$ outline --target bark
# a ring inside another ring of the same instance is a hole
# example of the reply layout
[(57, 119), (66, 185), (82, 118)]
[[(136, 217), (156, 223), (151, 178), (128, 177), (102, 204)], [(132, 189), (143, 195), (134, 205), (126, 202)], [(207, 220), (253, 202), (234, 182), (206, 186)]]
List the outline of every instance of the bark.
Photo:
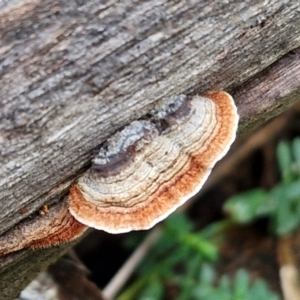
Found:
[[(247, 130), (279, 113), (300, 97), (300, 6), (298, 1), (271, 0), (267, 1), (202, 1), (196, 0), (176, 1), (150, 0), (146, 1), (46, 0), (0, 0), (0, 199), (1, 203), (0, 220), (0, 234), (4, 234), (45, 205), (64, 201), (70, 185), (89, 165), (95, 149), (111, 134), (125, 124), (147, 113), (155, 101), (165, 96), (183, 93), (189, 94), (202, 93), (208, 90), (221, 89), (231, 92), (236, 101), (241, 118), (240, 131)], [(13, 299), (21, 288), (40, 270), (64, 252), (67, 246), (34, 251), (25, 250), (9, 256), (0, 263), (0, 289), (1, 299)]]

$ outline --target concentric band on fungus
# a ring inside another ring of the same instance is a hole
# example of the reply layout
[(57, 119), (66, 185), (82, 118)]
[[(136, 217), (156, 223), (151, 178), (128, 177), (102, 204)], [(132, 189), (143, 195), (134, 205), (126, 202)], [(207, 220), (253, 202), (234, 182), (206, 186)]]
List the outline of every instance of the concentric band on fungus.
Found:
[(181, 95), (162, 100), (152, 109), (145, 119), (134, 121), (116, 133), (103, 144), (98, 154), (93, 161), (93, 167), (86, 172), (70, 190), (69, 201), (69, 210), (76, 219), (86, 225), (112, 233), (119, 233), (150, 228), (173, 212), (177, 208), (199, 191), (206, 180), (216, 162), (226, 154), (235, 138), (238, 121), (238, 115), (232, 97), (224, 92), (209, 92), (203, 97)]

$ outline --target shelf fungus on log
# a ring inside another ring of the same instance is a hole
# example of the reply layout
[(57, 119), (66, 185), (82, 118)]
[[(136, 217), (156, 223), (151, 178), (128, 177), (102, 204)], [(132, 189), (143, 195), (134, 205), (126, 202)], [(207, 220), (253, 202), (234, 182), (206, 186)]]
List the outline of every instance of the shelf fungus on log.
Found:
[(92, 167), (71, 188), (69, 198), (69, 210), (76, 219), (86, 225), (112, 233), (121, 233), (133, 230), (148, 229), (165, 218), (186, 201), (199, 191), (206, 180), (216, 162), (224, 156), (235, 139), (238, 121), (237, 109), (231, 96), (224, 92), (209, 92), (204, 97), (180, 95), (161, 100), (144, 118), (134, 121), (113, 135), (102, 145), (98, 154), (93, 161)]
[(0, 260), (6, 255), (24, 248), (43, 248), (58, 245), (62, 243), (73, 241), (82, 235), (88, 227), (85, 225), (79, 222), (69, 213), (66, 201), (63, 201), (55, 205), (45, 212), (32, 218), (28, 218), (4, 234), (0, 236)]

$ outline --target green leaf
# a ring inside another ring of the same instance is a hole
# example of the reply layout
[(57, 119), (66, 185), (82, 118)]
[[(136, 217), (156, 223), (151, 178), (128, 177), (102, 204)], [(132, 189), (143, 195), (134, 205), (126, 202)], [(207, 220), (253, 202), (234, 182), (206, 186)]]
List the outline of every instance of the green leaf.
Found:
[(198, 234), (192, 233), (194, 234), (189, 234), (185, 233), (180, 236), (180, 240), (181, 242), (186, 244), (189, 248), (194, 250), (198, 252), (198, 255), (202, 256), (207, 259), (210, 260), (214, 260), (216, 259), (218, 255), (218, 251), (217, 246), (207, 239), (206, 239), (200, 234), (202, 233)]
[(156, 300), (163, 299), (164, 288), (162, 282), (156, 278), (157, 279), (152, 280), (141, 292), (139, 296), (139, 299), (142, 300)]
[(258, 217), (266, 215), (274, 210), (274, 205), (271, 201), (267, 201), (268, 197), (268, 193), (262, 189), (255, 189), (232, 197), (228, 199), (224, 206), (225, 211), (230, 214), (230, 215), (234, 222), (245, 224), (243, 223), (248, 223), (254, 220)]
[(271, 190), (269, 196), (276, 205), (276, 209), (274, 211), (270, 216), (271, 220), (270, 227), (272, 232), (280, 236), (291, 232), (297, 229), (300, 223), (300, 181), (297, 181), (289, 183), (280, 183)]
[(274, 300), (279, 300), (279, 296), (269, 290), (266, 284), (263, 280), (259, 279), (254, 282), (250, 291), (248, 295), (250, 300), (253, 299), (260, 299), (265, 300), (263, 299)]
[(295, 138), (292, 143), (292, 147), (293, 155), (295, 159), (295, 167), (294, 169), (297, 175), (300, 176), (300, 138), (298, 137), (299, 138)]
[(204, 284), (212, 285), (215, 275), (215, 271), (212, 265), (208, 263), (203, 263), (202, 266), (201, 270), (200, 268), (199, 278), (200, 282), (202, 282)]
[(284, 141), (282, 141), (278, 144), (277, 151), (277, 158), (282, 178), (284, 181), (288, 181), (289, 180), (291, 175), (292, 161), (292, 157), (291, 150), (288, 143)]
[(227, 295), (231, 295), (231, 281), (229, 276), (227, 275), (223, 275), (220, 280), (219, 283), (219, 287), (222, 291), (223, 294)]
[(241, 269), (236, 273), (233, 285), (233, 298), (236, 299), (245, 299), (245, 295), (246, 296), (249, 289), (249, 276), (247, 272), (245, 270)]
[(285, 194), (286, 198), (291, 199), (297, 199), (298, 202), (300, 202), (300, 180), (296, 180), (296, 181), (290, 183), (285, 186), (286, 190), (285, 189)]

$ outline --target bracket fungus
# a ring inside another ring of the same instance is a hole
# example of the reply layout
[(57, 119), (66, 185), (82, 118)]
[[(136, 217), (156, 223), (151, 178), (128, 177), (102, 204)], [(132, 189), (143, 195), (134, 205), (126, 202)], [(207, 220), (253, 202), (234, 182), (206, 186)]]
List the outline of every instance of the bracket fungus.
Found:
[(157, 223), (165, 218), (181, 205), (198, 192), (206, 180), (216, 162), (226, 154), (235, 138), (238, 121), (237, 109), (231, 96), (225, 92), (209, 92), (204, 97), (180, 95), (161, 100), (144, 118), (132, 122), (116, 133), (103, 143), (98, 154), (93, 161), (92, 167), (71, 188), (69, 198), (69, 209), (71, 213), (78, 221), (91, 227), (113, 233), (121, 233), (133, 230), (149, 229)]
[(78, 238), (87, 230), (87, 226), (79, 222), (69, 213), (66, 202), (64, 200), (50, 208), (44, 207), (41, 213), (36, 217), (26, 219), (4, 234), (0, 236), (0, 260), (5, 256), (13, 252), (26, 248), (43, 248), (58, 245), (66, 242), (70, 242)]

